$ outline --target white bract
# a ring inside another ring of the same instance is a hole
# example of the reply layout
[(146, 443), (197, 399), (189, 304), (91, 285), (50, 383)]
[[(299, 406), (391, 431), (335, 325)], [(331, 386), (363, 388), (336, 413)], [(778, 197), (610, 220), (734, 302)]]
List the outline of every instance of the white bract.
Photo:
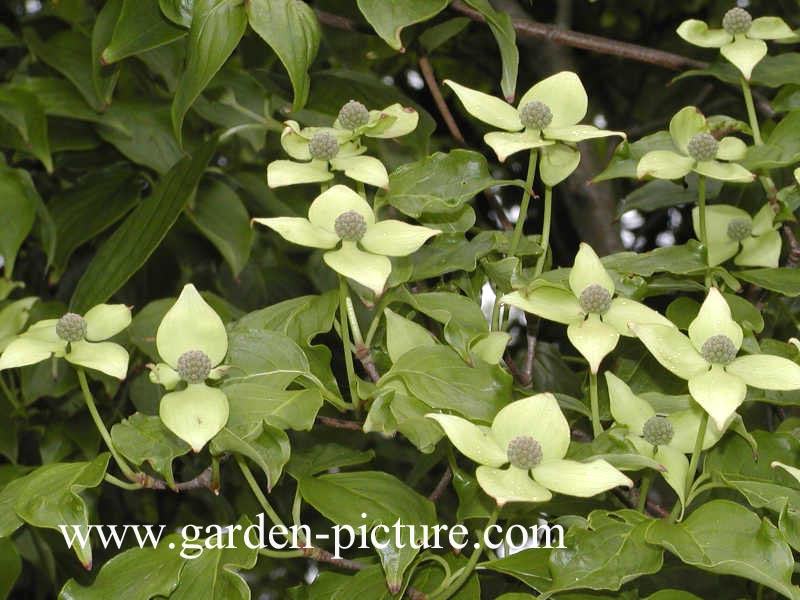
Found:
[(722, 430), (727, 427), (746, 395), (747, 386), (769, 390), (789, 390), (800, 389), (800, 366), (788, 359), (776, 356), (760, 354), (737, 356), (743, 340), (742, 328), (732, 319), (730, 309), (724, 298), (716, 288), (711, 288), (697, 316), (689, 326), (688, 337), (673, 327), (655, 324), (631, 323), (630, 327), (658, 361), (674, 374), (688, 381), (689, 391), (694, 399), (706, 410), (718, 429)]
[(224, 370), (219, 366), (227, 353), (228, 341), (225, 327), (217, 313), (207, 304), (192, 284), (186, 284), (176, 302), (165, 315), (157, 329), (156, 342), (159, 355), (164, 362), (157, 365), (150, 365), (152, 381), (172, 391), (182, 381), (187, 382), (184, 390), (168, 392), (161, 400), (159, 415), (165, 426), (191, 446), (195, 452), (199, 452), (211, 438), (223, 428), (228, 419), (229, 408), (227, 396), (219, 389), (208, 386), (204, 380), (219, 378)]
[(656, 150), (646, 153), (640, 160), (637, 166), (637, 177), (642, 178), (649, 176), (669, 180), (681, 178), (692, 172), (715, 179), (728, 182), (748, 183), (754, 179), (756, 175), (734, 162), (722, 162), (741, 160), (745, 156), (747, 149), (746, 144), (741, 140), (732, 136), (725, 137), (717, 141), (710, 133), (706, 118), (696, 107), (686, 106), (670, 119), (669, 132), (676, 151), (664, 150)]
[(466, 456), (480, 465), (475, 472), (480, 487), (501, 506), (508, 502), (544, 502), (550, 500), (553, 492), (578, 497), (590, 497), (618, 486), (633, 486), (631, 480), (603, 459), (584, 462), (563, 459), (571, 442), (569, 426), (554, 396), (549, 393), (542, 393), (513, 402), (498, 412), (490, 428), (476, 425), (460, 417), (443, 414), (431, 414), (425, 415), (439, 424), (455, 447)]
[(75, 365), (99, 371), (121, 380), (126, 377), (129, 359), (128, 351), (116, 343), (104, 341), (125, 329), (131, 323), (131, 310), (123, 304), (112, 305), (100, 304), (92, 308), (82, 316), (75, 313), (67, 313), (59, 319), (46, 319), (33, 324), (28, 330), (11, 340), (0, 357), (0, 370), (34, 364), (47, 359), (52, 356), (62, 358)]
[(524, 150), (538, 148), (540, 153), (539, 167), (542, 180), (547, 186), (554, 186), (562, 181), (573, 172), (580, 162), (580, 154), (575, 144), (580, 141), (611, 136), (626, 137), (623, 132), (602, 130), (590, 125), (578, 124), (586, 115), (588, 104), (587, 94), (577, 74), (567, 71), (561, 71), (532, 86), (522, 97), (516, 108), (503, 100), (448, 80), (444, 82), (454, 91), (470, 114), (480, 120), (504, 131), (487, 133), (483, 139), (495, 152), (501, 162), (514, 153)]
[[(752, 217), (744, 210), (725, 204), (706, 206), (708, 258), (709, 266), (716, 266), (735, 256), (734, 263), (741, 266), (767, 267), (778, 268), (782, 244), (780, 234), (775, 229), (779, 226), (773, 222), (775, 214), (771, 206), (767, 203)], [(699, 208), (695, 207), (692, 212), (692, 221), (695, 232), (699, 234)]]
[(589, 244), (581, 243), (569, 276), (569, 289), (542, 282), (529, 292), (518, 291), (502, 296), (501, 302), (549, 320), (566, 324), (568, 338), (588, 362), (593, 373), (597, 373), (602, 359), (616, 347), (620, 335), (631, 337), (635, 335), (628, 326), (629, 322), (656, 323), (666, 327), (673, 327), (672, 323), (657, 312), (636, 301), (621, 297), (614, 297), (616, 291), (614, 282)]
[(319, 195), (309, 207), (308, 219), (293, 217), (259, 218), (252, 220), (270, 228), (290, 242), (309, 247), (331, 250), (323, 254), (324, 262), (337, 272), (370, 289), (378, 296), (382, 293), (391, 272), (390, 256), (406, 256), (418, 250), (427, 239), (442, 232), (426, 227), (412, 225), (396, 220), (377, 221), (371, 207), (360, 195), (344, 185), (336, 185)]
[(719, 48), (722, 55), (738, 69), (746, 79), (750, 79), (753, 68), (767, 55), (767, 46), (763, 40), (787, 40), (795, 38), (795, 34), (787, 24), (780, 17), (761, 17), (754, 19), (744, 9), (736, 7), (727, 12), (723, 20), (723, 29), (711, 29), (705, 22), (695, 19), (686, 20), (678, 27), (677, 32), (680, 37), (694, 45), (707, 48)]

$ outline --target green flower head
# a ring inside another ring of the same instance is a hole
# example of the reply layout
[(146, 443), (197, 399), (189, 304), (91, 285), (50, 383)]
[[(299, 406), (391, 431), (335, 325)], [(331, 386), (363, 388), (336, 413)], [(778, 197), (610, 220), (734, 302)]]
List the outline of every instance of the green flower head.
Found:
[[(769, 204), (765, 204), (753, 217), (743, 210), (726, 204), (718, 204), (706, 207), (708, 254), (709, 266), (715, 266), (735, 256), (734, 263), (741, 266), (766, 267), (778, 267), (782, 244), (781, 238), (774, 223), (774, 212)], [(692, 212), (692, 219), (695, 232), (699, 232), (699, 208), (695, 207)]]
[(427, 417), (436, 421), (456, 448), (469, 458), (479, 464), (475, 475), (481, 488), (501, 506), (508, 502), (544, 502), (550, 500), (553, 492), (580, 497), (589, 497), (618, 486), (632, 486), (632, 481), (604, 460), (600, 459), (589, 462), (580, 462), (564, 459), (570, 443), (570, 431), (569, 426), (554, 396), (547, 392), (513, 402), (499, 411), (490, 427), (478, 426), (463, 418), (444, 414), (428, 414)]
[(330, 250), (323, 255), (326, 264), (339, 273), (374, 291), (377, 296), (382, 293), (391, 271), (390, 256), (406, 256), (418, 250), (426, 240), (441, 232), (435, 229), (412, 225), (396, 220), (376, 221), (373, 210), (361, 196), (344, 185), (336, 185), (319, 195), (310, 206), (307, 219), (292, 217), (262, 218), (252, 220), (272, 229), (290, 242), (305, 246)]
[(692, 19), (683, 22), (677, 29), (678, 35), (686, 41), (694, 45), (707, 48), (719, 48), (722, 55), (738, 69), (746, 79), (750, 79), (753, 68), (767, 55), (767, 46), (763, 40), (787, 40), (794, 39), (795, 35), (791, 29), (780, 17), (762, 17), (754, 19), (745, 9), (734, 7), (725, 14), (722, 21), (723, 29), (712, 29), (703, 21)]
[(209, 386), (205, 383), (206, 379), (218, 379), (224, 370), (219, 366), (227, 353), (228, 341), (225, 327), (217, 313), (210, 307), (191, 284), (186, 284), (178, 299), (165, 315), (157, 329), (156, 342), (159, 355), (164, 362), (157, 365), (151, 365), (151, 380), (173, 391), (182, 381), (186, 383), (184, 390), (168, 392), (161, 400), (159, 414), (164, 425), (179, 437), (191, 445), (195, 452), (199, 452), (211, 438), (223, 428), (228, 419), (229, 408), (227, 396), (220, 390)]
[[(625, 427), (628, 432), (626, 438), (640, 455), (653, 458), (666, 468), (663, 476), (665, 480), (673, 489), (684, 504), (686, 480), (689, 463), (684, 454), (692, 453), (701, 421), (702, 409), (694, 403), (691, 408), (663, 416), (657, 415), (650, 403), (634, 394), (627, 384), (610, 372), (605, 372), (608, 389), (611, 413), (617, 425)], [(721, 437), (723, 433), (712, 422), (708, 422), (703, 443), (703, 450), (712, 447)], [(668, 441), (647, 439), (669, 431)]]
[(742, 344), (743, 334), (741, 327), (732, 319), (730, 309), (724, 298), (716, 288), (711, 288), (697, 316), (689, 326), (688, 337), (673, 327), (655, 324), (631, 323), (630, 327), (658, 361), (676, 375), (688, 381), (689, 391), (694, 399), (709, 415), (719, 430), (725, 430), (745, 397), (748, 386), (769, 390), (789, 390), (800, 389), (800, 366), (788, 359), (776, 356), (760, 354), (737, 356)]
[(666, 326), (672, 326), (670, 321), (655, 311), (640, 303), (629, 299), (615, 296), (615, 285), (596, 254), (589, 245), (582, 242), (569, 277), (569, 289), (545, 283), (526, 293), (519, 291), (502, 296), (502, 302), (552, 321), (566, 324), (568, 337), (572, 343), (587, 360), (593, 373), (597, 373), (603, 358), (615, 348), (620, 335), (634, 336), (628, 326), (629, 322), (657, 323)]
[(626, 137), (623, 132), (604, 130), (588, 125), (578, 124), (586, 115), (588, 104), (587, 94), (577, 74), (566, 70), (545, 79), (531, 87), (522, 97), (516, 108), (503, 100), (466, 87), (449, 80), (444, 81), (458, 96), (468, 113), (480, 120), (504, 131), (487, 133), (483, 139), (495, 152), (501, 162), (516, 152), (536, 148), (540, 149), (540, 171), (543, 182), (551, 187), (562, 181), (574, 171), (580, 160), (580, 154), (574, 144), (579, 141), (610, 136)]
[(279, 160), (271, 162), (267, 169), (267, 181), (270, 188), (306, 183), (319, 183), (329, 181), (334, 177), (333, 171), (342, 171), (345, 176), (360, 182), (382, 188), (388, 188), (388, 174), (382, 162), (376, 158), (363, 155), (367, 148), (360, 143), (361, 136), (376, 138), (394, 138), (408, 134), (416, 128), (419, 116), (416, 110), (396, 104), (392, 105), (381, 111), (369, 111), (361, 103), (350, 101), (344, 105), (332, 127), (313, 127), (301, 128), (296, 121), (287, 120), (280, 140), (283, 148), (294, 160)]
[(744, 158), (747, 148), (744, 142), (732, 136), (725, 137), (718, 141), (710, 134), (707, 120), (698, 109), (692, 106), (687, 106), (674, 115), (669, 124), (669, 132), (676, 151), (664, 150), (656, 150), (646, 153), (640, 160), (637, 166), (637, 177), (642, 178), (650, 176), (660, 179), (676, 179), (681, 178), (692, 172), (722, 181), (744, 183), (752, 181), (756, 176), (737, 163), (723, 161), (735, 161)]
[(120, 304), (115, 305), (101, 304), (92, 308), (83, 315), (67, 313), (58, 319), (48, 319), (35, 323), (25, 332), (12, 339), (0, 357), (0, 370), (34, 364), (54, 356), (65, 359), (74, 365), (99, 371), (121, 380), (126, 377), (129, 359), (128, 351), (116, 343), (104, 341), (125, 329), (131, 323), (131, 311), (127, 306)]

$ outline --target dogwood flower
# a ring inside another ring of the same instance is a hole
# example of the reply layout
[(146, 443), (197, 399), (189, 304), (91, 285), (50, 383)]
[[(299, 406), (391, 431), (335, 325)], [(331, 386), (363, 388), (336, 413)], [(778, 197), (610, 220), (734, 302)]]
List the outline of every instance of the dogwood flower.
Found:
[(549, 393), (542, 393), (513, 402), (498, 412), (490, 428), (476, 425), (460, 417), (443, 414), (429, 414), (425, 416), (436, 421), (456, 448), (479, 465), (476, 471), (477, 480), (482, 489), (501, 506), (508, 502), (544, 502), (550, 500), (553, 492), (580, 497), (589, 497), (618, 486), (632, 487), (631, 480), (603, 459), (584, 462), (563, 459), (571, 442), (569, 426), (554, 396)]
[(362, 135), (375, 138), (393, 138), (405, 135), (417, 128), (418, 114), (416, 110), (395, 104), (381, 111), (367, 111), (366, 107), (354, 101), (350, 101), (342, 109), (333, 127), (313, 127), (301, 128), (297, 121), (287, 120), (281, 136), (281, 143), (284, 149), (294, 160), (277, 160), (270, 163), (267, 169), (267, 181), (270, 188), (305, 183), (321, 183), (333, 179), (335, 171), (341, 171), (349, 178), (371, 185), (384, 188), (388, 187), (388, 174), (382, 162), (376, 158), (363, 155), (367, 148), (359, 142)]
[(727, 426), (740, 404), (744, 401), (748, 385), (765, 390), (789, 390), (800, 389), (800, 366), (788, 359), (772, 355), (754, 354), (737, 357), (743, 338), (742, 328), (732, 319), (730, 308), (717, 288), (711, 288), (696, 317), (689, 326), (688, 337), (675, 328), (657, 324), (631, 323), (630, 327), (653, 355), (663, 366), (679, 377), (688, 381), (689, 393), (708, 414), (720, 431)]
[[(649, 402), (635, 395), (627, 384), (610, 372), (605, 372), (611, 412), (615, 422), (629, 430), (626, 438), (635, 448), (640, 455), (651, 457), (667, 468), (663, 475), (665, 480), (673, 489), (684, 505), (686, 490), (686, 475), (690, 464), (685, 455), (692, 452), (701, 422), (702, 410), (699, 406), (695, 405), (688, 409), (665, 415), (658, 415)], [(703, 441), (703, 449), (710, 448), (720, 439), (724, 432), (717, 429), (714, 423), (708, 421)]]
[(795, 35), (791, 28), (779, 17), (762, 17), (754, 19), (744, 8), (734, 7), (723, 16), (722, 29), (712, 29), (703, 21), (692, 19), (684, 21), (677, 29), (678, 35), (686, 41), (694, 45), (707, 48), (719, 48), (722, 55), (730, 62), (749, 80), (753, 69), (767, 54), (767, 47), (764, 40), (793, 39)]
[(322, 255), (325, 263), (334, 270), (370, 289), (377, 295), (381, 294), (391, 272), (390, 256), (406, 256), (418, 250), (426, 240), (442, 232), (430, 228), (412, 225), (396, 220), (377, 221), (371, 207), (360, 195), (344, 185), (336, 185), (319, 195), (309, 207), (308, 219), (293, 217), (257, 218), (252, 221), (271, 228), (290, 242), (314, 248), (330, 249)]
[(516, 108), (503, 100), (469, 88), (449, 80), (444, 82), (457, 94), (467, 112), (476, 118), (503, 131), (486, 133), (484, 140), (495, 152), (501, 162), (514, 153), (528, 149), (538, 148), (541, 156), (539, 166), (542, 182), (551, 187), (561, 182), (574, 171), (580, 161), (580, 154), (574, 143), (590, 139), (612, 136), (626, 137), (623, 132), (602, 130), (590, 125), (579, 125), (587, 112), (588, 96), (577, 74), (567, 71), (562, 71), (545, 79), (531, 87), (522, 97)]
[(692, 172), (722, 181), (744, 183), (752, 181), (756, 176), (740, 165), (730, 162), (744, 158), (747, 148), (743, 140), (730, 136), (717, 140), (711, 134), (705, 117), (696, 107), (686, 106), (673, 116), (669, 125), (669, 132), (677, 152), (666, 150), (656, 150), (646, 153), (640, 160), (637, 166), (637, 177), (642, 178), (650, 176), (660, 179), (679, 179)]
[(173, 390), (182, 380), (187, 386), (180, 391), (171, 391), (162, 397), (158, 414), (165, 426), (191, 446), (198, 453), (212, 437), (222, 429), (228, 420), (229, 408), (227, 396), (219, 389), (207, 385), (205, 380), (219, 378), (224, 370), (219, 366), (227, 353), (228, 341), (225, 327), (217, 313), (207, 304), (192, 284), (186, 284), (178, 299), (165, 315), (157, 329), (156, 344), (159, 355), (164, 362), (151, 366), (151, 381), (159, 383), (169, 390)]
[(616, 347), (620, 335), (633, 337), (633, 333), (628, 326), (629, 322), (656, 323), (666, 327), (673, 327), (672, 323), (657, 312), (636, 301), (621, 297), (614, 297), (616, 291), (614, 282), (589, 244), (581, 243), (569, 276), (569, 289), (540, 281), (530, 292), (517, 291), (503, 296), (501, 302), (552, 321), (566, 324), (568, 338), (589, 363), (592, 372), (596, 374), (604, 357)]
[(46, 360), (52, 356), (63, 358), (75, 365), (99, 371), (121, 380), (125, 378), (128, 368), (129, 356), (125, 348), (115, 343), (104, 341), (125, 329), (131, 323), (131, 310), (123, 304), (112, 305), (100, 304), (92, 308), (83, 315), (69, 312), (58, 319), (48, 319), (37, 322), (9, 343), (0, 357), (0, 370), (30, 365)]
[[(773, 223), (775, 214), (771, 206), (766, 203), (752, 218), (746, 211), (723, 203), (706, 207), (708, 256), (709, 266), (715, 266), (734, 256), (734, 264), (745, 266), (778, 267), (782, 244), (780, 235), (776, 230), (777, 225)], [(699, 232), (699, 208), (695, 207), (692, 212), (692, 221), (695, 232)]]

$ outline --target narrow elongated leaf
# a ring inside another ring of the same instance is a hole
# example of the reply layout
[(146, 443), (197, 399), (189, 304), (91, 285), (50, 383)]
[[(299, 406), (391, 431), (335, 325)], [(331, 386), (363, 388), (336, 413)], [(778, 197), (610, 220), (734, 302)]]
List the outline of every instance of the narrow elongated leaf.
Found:
[(122, 0), (122, 6), (109, 43), (102, 51), (100, 58), (106, 64), (117, 62), (123, 59), (172, 42), (186, 35), (186, 30), (175, 25), (166, 18), (159, 8), (158, 0)]
[(217, 139), (212, 139), (196, 149), (193, 156), (183, 159), (162, 178), (151, 194), (128, 216), (124, 222), (101, 247), (79, 281), (71, 302), (72, 309), (81, 313), (95, 305), (107, 300), (144, 264), (166, 235), (196, 187), (216, 147)]
[(20, 169), (12, 169), (0, 164), (0, 223), (4, 223), (0, 230), (0, 254), (3, 258), (5, 263), (5, 273), (8, 278), (12, 275), (18, 250), (34, 224), (37, 208), (41, 204), (41, 200), (28, 173)]
[(233, 0), (195, 0), (193, 7), (193, 15), (189, 35), (186, 66), (176, 89), (171, 112), (174, 132), (180, 143), (182, 139), (181, 129), (186, 113), (199, 95), (225, 62), (238, 45), (247, 25), (244, 3)]
[(197, 193), (193, 207), (187, 209), (186, 214), (195, 226), (214, 244), (230, 267), (234, 277), (238, 276), (249, 258), (253, 234), (247, 211), (236, 192), (226, 185), (218, 181), (213, 181), (208, 185), (201, 186)]
[(403, 0), (386, 3), (382, 0), (358, 0), (358, 8), (382, 39), (392, 48), (399, 51), (405, 51), (400, 36), (402, 29), (410, 25), (431, 19), (448, 5), (448, 0), (431, 0), (424, 2), (417, 0)]
[(294, 92), (293, 110), (298, 110), (306, 104), (310, 85), (308, 70), (316, 56), (319, 45), (320, 35), (319, 25), (312, 9), (302, 0), (250, 0), (246, 5), (249, 22), (254, 31), (274, 50), (288, 72)]
[(494, 9), (488, 0), (466, 0), (464, 2), (482, 14), (486, 20), (498, 45), (501, 55), (502, 67), (501, 88), (506, 99), (510, 102), (514, 100), (516, 87), (519, 63), (519, 53), (516, 43), (516, 34), (510, 16)]
[(109, 0), (99, 12), (92, 31), (91, 44), (91, 67), (92, 79), (96, 96), (100, 100), (102, 109), (111, 104), (112, 94), (119, 76), (119, 68), (115, 66), (104, 66), (101, 56), (102, 51), (110, 42), (116, 24), (122, 10), (123, 0)]

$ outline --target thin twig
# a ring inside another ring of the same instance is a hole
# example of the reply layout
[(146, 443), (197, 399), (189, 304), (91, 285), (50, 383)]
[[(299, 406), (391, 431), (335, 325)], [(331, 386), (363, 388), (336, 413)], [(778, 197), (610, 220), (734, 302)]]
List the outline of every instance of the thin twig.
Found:
[(335, 428), (360, 431), (364, 425), (360, 422), (347, 420), (324, 416), (317, 416), (317, 421), (322, 424)]
[(321, 10), (315, 9), (314, 11), (320, 23), (334, 28), (352, 32), (365, 33), (371, 33), (371, 30), (367, 27), (355, 21), (348, 18)]
[(362, 343), (356, 343), (354, 350), (354, 354), (359, 361), (372, 382), (377, 383), (380, 378), (380, 375), (376, 367), (369, 347)]
[(429, 494), (428, 499), (432, 502), (437, 502), (447, 488), (452, 478), (452, 472), (451, 467), (447, 466), (440, 480), (437, 484), (433, 491)]
[(782, 227), (782, 231), (789, 250), (786, 261), (786, 266), (790, 268), (797, 268), (800, 263), (800, 244), (795, 236), (793, 231), (787, 223), (784, 223)]
[[(680, 55), (658, 50), (635, 44), (560, 28), (558, 26), (537, 22), (530, 19), (512, 19), (512, 24), (517, 33), (522, 36), (543, 39), (562, 45), (583, 49), (602, 54), (610, 55), (655, 65), (674, 70), (682, 70), (686, 68), (706, 68), (708, 63)], [(450, 5), (454, 10), (467, 16), (476, 21), (484, 22), (485, 18), (481, 13), (456, 0)]]

